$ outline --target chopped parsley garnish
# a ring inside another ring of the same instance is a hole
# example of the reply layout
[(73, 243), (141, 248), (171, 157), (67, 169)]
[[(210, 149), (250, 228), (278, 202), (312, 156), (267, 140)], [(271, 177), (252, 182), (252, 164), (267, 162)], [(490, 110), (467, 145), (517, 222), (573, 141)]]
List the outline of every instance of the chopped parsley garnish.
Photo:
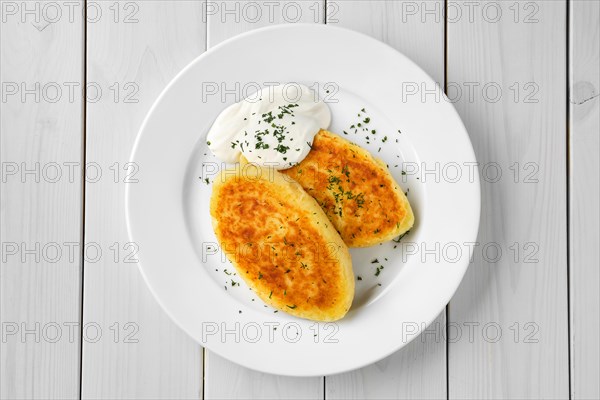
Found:
[(346, 164), (343, 168), (342, 166), (342, 172), (345, 176), (349, 178), (350, 174), (349, 170), (347, 165)]
[(261, 141), (263, 139), (260, 139), (255, 145), (255, 149), (261, 149), (265, 150), (269, 148), (270, 148), (269, 144), (265, 143)]
[(285, 154), (290, 148), (290, 147), (280, 144), (274, 149), (280, 153)]
[(410, 233), (410, 230), (406, 232), (401, 235), (397, 238), (395, 239), (391, 239), (395, 242), (399, 244), (402, 239), (403, 238)]
[(362, 208), (364, 204), (365, 200), (364, 199), (364, 195), (365, 194), (361, 193), (356, 196), (356, 200), (355, 200), (358, 206), (358, 208)]
[(341, 182), (340, 178), (333, 175), (330, 175), (328, 178), (329, 186), (328, 184), (328, 189), (331, 190), (334, 184), (337, 184)]

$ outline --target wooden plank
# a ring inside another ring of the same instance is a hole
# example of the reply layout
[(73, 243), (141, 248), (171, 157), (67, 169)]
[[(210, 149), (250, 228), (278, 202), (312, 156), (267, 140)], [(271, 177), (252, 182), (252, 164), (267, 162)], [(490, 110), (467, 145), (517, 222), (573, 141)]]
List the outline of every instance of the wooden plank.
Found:
[[(0, 314), (2, 326), (2, 340), (0, 344), (0, 398), (60, 399), (77, 398), (79, 393), (80, 338), (80, 284), (81, 274), (80, 251), (75, 250), (71, 257), (67, 247), (80, 248), (82, 217), (81, 174), (83, 123), (81, 88), (83, 80), (83, 22), (80, 16), (60, 17), (47, 7), (48, 2), (1, 2), (0, 7), (0, 75), (2, 99), (0, 106), (0, 153), (2, 176), (0, 183), (0, 236), (2, 260), (0, 275)], [(81, 10), (82, 1), (72, 4)], [(70, 97), (70, 86), (75, 90)]]
[[(351, 372), (326, 378), (326, 398), (339, 399), (380, 399), (384, 398), (407, 399), (429, 399), (446, 398), (446, 344), (442, 337), (442, 333), (445, 329), (446, 320), (444, 311), (432, 324), (427, 334), (421, 336), (399, 351), (376, 364)], [(370, 35), (392, 46), (416, 62), (443, 87), (444, 79), (444, 32), (443, 1), (426, 2), (395, 1), (336, 1), (329, 11), (327, 23), (353, 29)]]
[(600, 330), (600, 273), (598, 269), (600, 234), (600, 184), (599, 180), (600, 156), (600, 2), (577, 0), (570, 3), (570, 154), (570, 218), (569, 222), (570, 230), (570, 333), (571, 355), (571, 399), (600, 399), (600, 347), (597, 334)]
[(266, 374), (245, 368), (226, 360), (212, 352), (205, 350), (205, 399), (212, 399), (297, 399), (323, 399), (323, 378), (298, 378)]
[(273, 25), (291, 23), (323, 23), (325, 12), (324, 0), (304, 1), (282, 0), (260, 2), (233, 0), (225, 0), (221, 1), (207, 1), (206, 18), (208, 25), (208, 44), (209, 48), (227, 39), (251, 30)]
[[(462, 337), (449, 343), (449, 398), (501, 399), (565, 398), (569, 397), (567, 292), (566, 153), (566, 1), (504, 2), (456, 2), (448, 14), (448, 81), (462, 90), (462, 96), (454, 95), (456, 106), (469, 132), (480, 166), (482, 189), (482, 211), (479, 236), (472, 263), (457, 293), (449, 305), (449, 324), (461, 330)], [(457, 7), (463, 15), (457, 18)]]
[[(323, 378), (298, 378), (278, 376), (256, 372), (228, 361), (207, 350), (205, 354), (205, 399), (265, 399), (269, 398), (276, 399), (294, 398), (313, 399), (323, 398)], [(238, 34), (254, 29), (275, 24), (301, 22), (324, 22), (324, 5), (323, 0), (304, 2), (291, 1), (257, 2), (229, 1), (207, 3), (208, 43), (210, 47)]]
[[(87, 163), (97, 163), (102, 173), (102, 179), (95, 183), (88, 182), (86, 186), (86, 210), (85, 237), (87, 243), (97, 243), (104, 255), (100, 260), (85, 262), (84, 309), (84, 322), (99, 324), (105, 333), (98, 343), (84, 342), (83, 355), (82, 398), (202, 398), (202, 348), (177, 327), (161, 309), (150, 293), (135, 264), (136, 250), (129, 242), (125, 223), (124, 196), (126, 185), (135, 185), (135, 166), (127, 166), (134, 140), (144, 117), (166, 84), (184, 67), (205, 50), (206, 25), (203, 21), (204, 2), (179, 1), (144, 1), (123, 3), (97, 2), (103, 16), (97, 21), (91, 20), (88, 10), (88, 81), (100, 87), (103, 94), (98, 101), (88, 101), (87, 118)], [(90, 86), (87, 97), (94, 98), (96, 89)]]

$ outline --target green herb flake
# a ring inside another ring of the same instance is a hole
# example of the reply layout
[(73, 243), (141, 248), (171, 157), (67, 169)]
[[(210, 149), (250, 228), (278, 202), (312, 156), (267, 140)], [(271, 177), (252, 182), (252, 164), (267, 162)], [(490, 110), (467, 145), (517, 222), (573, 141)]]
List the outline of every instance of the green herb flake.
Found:
[(397, 238), (395, 239), (391, 239), (396, 243), (400, 243), (400, 242), (404, 237), (410, 233), (410, 231), (408, 231), (404, 233)]

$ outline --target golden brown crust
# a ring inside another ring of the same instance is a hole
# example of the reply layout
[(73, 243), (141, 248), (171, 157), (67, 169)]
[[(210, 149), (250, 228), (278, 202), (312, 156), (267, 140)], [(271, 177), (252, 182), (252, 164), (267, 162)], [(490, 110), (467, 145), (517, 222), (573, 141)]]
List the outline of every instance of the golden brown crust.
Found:
[(262, 300), (280, 310), (299, 317), (321, 321), (332, 321), (342, 318), (350, 308), (354, 294), (354, 279), (349, 250), (315, 201), (296, 183), (274, 170), (242, 165), (237, 173), (223, 173), (215, 180), (211, 201), (211, 213), (214, 230), (223, 250), (240, 275)]
[(311, 150), (305, 159), (297, 165), (281, 172), (297, 181), (319, 204), (349, 247), (366, 247), (387, 241), (406, 232), (413, 226), (414, 216), (409, 203), (399, 184), (395, 181), (384, 163), (374, 158), (369, 152), (339, 136), (322, 129), (315, 137)]

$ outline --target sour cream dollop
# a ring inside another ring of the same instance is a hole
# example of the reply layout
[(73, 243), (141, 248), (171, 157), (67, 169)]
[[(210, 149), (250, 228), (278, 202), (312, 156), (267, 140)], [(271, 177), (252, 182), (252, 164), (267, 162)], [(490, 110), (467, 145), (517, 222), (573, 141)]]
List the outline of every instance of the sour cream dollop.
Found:
[(217, 158), (226, 163), (237, 163), (241, 154), (250, 162), (280, 170), (288, 168), (301, 162), (310, 151), (314, 137), (321, 129), (327, 129), (331, 121), (331, 113), (329, 107), (319, 98), (317, 93), (304, 85), (290, 84), (267, 87), (228, 107), (218, 116), (208, 133), (207, 138), (208, 147)]

